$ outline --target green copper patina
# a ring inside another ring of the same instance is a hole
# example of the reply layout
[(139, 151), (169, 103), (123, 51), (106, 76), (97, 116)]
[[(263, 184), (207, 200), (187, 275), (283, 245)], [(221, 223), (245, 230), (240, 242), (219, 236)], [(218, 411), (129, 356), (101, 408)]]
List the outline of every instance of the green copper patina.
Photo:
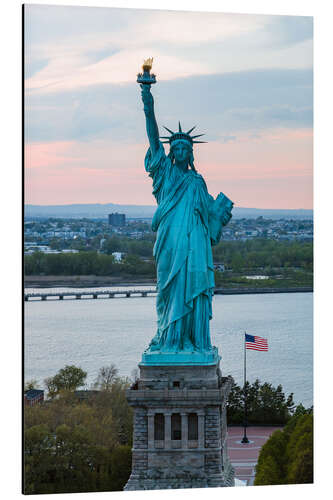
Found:
[(145, 168), (153, 182), (153, 190), (158, 206), (152, 222), (152, 229), (157, 232), (154, 254), (157, 266), (157, 307), (158, 325), (157, 332), (142, 357), (142, 363), (154, 365), (179, 364), (191, 365), (214, 364), (218, 359), (217, 349), (211, 345), (209, 321), (212, 317), (212, 298), (214, 286), (214, 271), (212, 253), (212, 246), (220, 241), (222, 227), (230, 221), (233, 204), (222, 192), (215, 199), (208, 193), (206, 184), (203, 178), (194, 167), (193, 143), (203, 142), (194, 140), (201, 135), (190, 136), (195, 127), (184, 133), (179, 122), (177, 133), (167, 129), (171, 136), (162, 137), (170, 146), (169, 155), (165, 153), (160, 137), (154, 111), (154, 101), (149, 86), (157, 80), (149, 78), (149, 69), (146, 64), (143, 75), (138, 75), (146, 119), (146, 126), (150, 146), (145, 157)]

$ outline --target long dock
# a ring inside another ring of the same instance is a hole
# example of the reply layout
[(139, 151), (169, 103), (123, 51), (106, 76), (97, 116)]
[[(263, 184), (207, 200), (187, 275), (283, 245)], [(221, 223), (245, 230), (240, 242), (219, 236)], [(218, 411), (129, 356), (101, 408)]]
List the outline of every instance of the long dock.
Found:
[(41, 293), (37, 292), (24, 294), (24, 298), (26, 302), (32, 299), (39, 299), (44, 301), (50, 299), (57, 299), (61, 300), (68, 299), (78, 299), (87, 298), (94, 299), (103, 298), (128, 297), (134, 296), (145, 297), (152, 294), (157, 294), (156, 289), (149, 289), (145, 290), (112, 290), (90, 291), (56, 292), (43, 292)]
[[(156, 288), (142, 290), (138, 289), (118, 290), (84, 291), (62, 292), (37, 292), (24, 294), (24, 300), (26, 301), (38, 299), (44, 301), (50, 299), (54, 300), (85, 299), (112, 298), (121, 297), (127, 298), (134, 297), (145, 297), (158, 294)], [(213, 291), (215, 295), (264, 294), (271, 293), (282, 293), (313, 292), (313, 287), (295, 287), (293, 288), (248, 288), (226, 289), (217, 288)]]

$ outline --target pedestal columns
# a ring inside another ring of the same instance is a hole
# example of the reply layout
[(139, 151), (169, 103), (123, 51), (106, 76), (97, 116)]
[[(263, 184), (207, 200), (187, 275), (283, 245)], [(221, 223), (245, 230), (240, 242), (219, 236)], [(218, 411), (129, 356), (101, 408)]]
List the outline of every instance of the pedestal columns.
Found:
[(154, 416), (155, 412), (152, 410), (148, 410), (148, 448), (152, 449), (154, 446)]
[(188, 414), (184, 412), (181, 412), (181, 429), (182, 445), (182, 449), (187, 449), (188, 447)]
[(165, 449), (171, 449), (171, 417), (172, 413), (170, 412), (166, 412), (164, 413), (165, 421)]
[(200, 448), (204, 448), (205, 444), (205, 415), (203, 411), (201, 411), (197, 413), (198, 415), (198, 447)]

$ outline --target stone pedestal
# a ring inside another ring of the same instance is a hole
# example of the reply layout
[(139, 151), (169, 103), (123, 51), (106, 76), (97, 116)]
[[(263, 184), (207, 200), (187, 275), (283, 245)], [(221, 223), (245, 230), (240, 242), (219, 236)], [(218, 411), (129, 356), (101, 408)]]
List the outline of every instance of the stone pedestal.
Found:
[(218, 361), (213, 364), (200, 366), (179, 365), (159, 366), (140, 365), (140, 378), (127, 392), (127, 398), (134, 411), (132, 472), (124, 490), (141, 490), (179, 488), (221, 487), (234, 486), (234, 473), (227, 456), (226, 441), (227, 424), (226, 419), (226, 402), (232, 383), (231, 377), (222, 378)]

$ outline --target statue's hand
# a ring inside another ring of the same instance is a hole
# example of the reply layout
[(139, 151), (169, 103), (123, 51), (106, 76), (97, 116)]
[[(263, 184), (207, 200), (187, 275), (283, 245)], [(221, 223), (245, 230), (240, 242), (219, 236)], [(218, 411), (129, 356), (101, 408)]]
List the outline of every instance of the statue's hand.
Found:
[(152, 112), (153, 110), (154, 102), (153, 97), (150, 91), (150, 86), (141, 84), (141, 93), (142, 99), (144, 106), (144, 111), (147, 112)]

